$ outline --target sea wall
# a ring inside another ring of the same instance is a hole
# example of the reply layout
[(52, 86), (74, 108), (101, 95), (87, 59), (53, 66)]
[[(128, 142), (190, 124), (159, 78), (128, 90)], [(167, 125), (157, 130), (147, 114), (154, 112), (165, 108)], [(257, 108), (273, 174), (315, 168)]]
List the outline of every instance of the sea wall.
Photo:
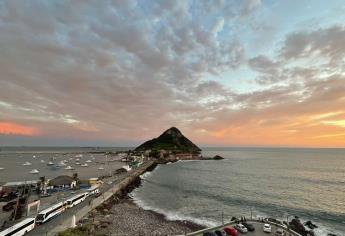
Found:
[[(90, 201), (90, 204), (85, 206), (76, 212), (75, 217), (75, 222), (77, 222), (90, 212), (92, 210), (99, 206), (115, 195), (120, 196), (130, 191), (136, 186), (140, 183), (140, 175), (144, 174), (145, 172), (153, 170), (157, 165), (157, 163), (153, 161), (148, 161), (139, 167), (138, 169), (134, 170), (132, 174), (120, 182), (116, 184), (111, 188), (107, 191), (102, 194), (101, 196)], [(48, 236), (52, 236), (57, 235), (57, 233), (65, 230), (71, 227), (73, 220), (74, 222), (73, 215), (65, 219), (57, 226), (45, 234)]]

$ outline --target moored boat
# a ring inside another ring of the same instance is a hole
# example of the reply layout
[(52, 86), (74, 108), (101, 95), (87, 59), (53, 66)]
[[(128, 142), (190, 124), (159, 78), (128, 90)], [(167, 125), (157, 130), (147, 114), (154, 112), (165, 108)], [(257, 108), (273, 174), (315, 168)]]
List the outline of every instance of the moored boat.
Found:
[(31, 170), (29, 173), (32, 174), (38, 174), (40, 172), (36, 169)]

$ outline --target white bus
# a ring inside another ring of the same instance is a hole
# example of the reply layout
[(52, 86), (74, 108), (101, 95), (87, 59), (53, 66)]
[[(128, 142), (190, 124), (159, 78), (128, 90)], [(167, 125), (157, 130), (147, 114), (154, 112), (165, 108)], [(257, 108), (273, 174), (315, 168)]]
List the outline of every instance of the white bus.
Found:
[(95, 194), (100, 193), (99, 186), (100, 185), (94, 185), (92, 186), (88, 189), (87, 190), (88, 195), (92, 195)]
[(36, 223), (38, 224), (42, 224), (44, 223), (53, 217), (60, 214), (66, 209), (66, 205), (65, 202), (60, 202), (46, 209), (39, 212), (36, 218)]
[(74, 195), (76, 196), (73, 196), (65, 201), (67, 209), (68, 208), (70, 208), (80, 203), (86, 199), (87, 195), (86, 191), (85, 193)]
[(21, 236), (34, 229), (35, 225), (35, 218), (28, 218), (8, 228), (1, 232), (0, 231), (0, 236)]

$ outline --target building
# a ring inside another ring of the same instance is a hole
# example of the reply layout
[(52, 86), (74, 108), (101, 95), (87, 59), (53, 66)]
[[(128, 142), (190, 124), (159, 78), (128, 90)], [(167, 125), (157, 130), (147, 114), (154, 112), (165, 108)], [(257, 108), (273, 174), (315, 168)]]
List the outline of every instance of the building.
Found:
[(74, 178), (69, 176), (63, 175), (64, 176), (59, 176), (49, 181), (48, 185), (53, 187), (56, 188), (75, 188), (77, 184), (77, 182)]

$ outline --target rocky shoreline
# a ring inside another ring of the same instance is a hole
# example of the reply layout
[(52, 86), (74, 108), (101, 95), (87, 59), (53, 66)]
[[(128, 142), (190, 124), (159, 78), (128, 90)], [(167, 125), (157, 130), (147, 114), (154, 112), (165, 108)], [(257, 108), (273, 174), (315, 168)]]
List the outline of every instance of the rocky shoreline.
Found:
[[(129, 185), (120, 192), (92, 211), (80, 221), (77, 228), (72, 230), (83, 232), (79, 235), (179, 235), (199, 230), (205, 228), (205, 226), (199, 225), (189, 221), (170, 221), (162, 214), (149, 210), (145, 210), (135, 204), (133, 200), (129, 197), (129, 193), (141, 185), (142, 178), (138, 177)], [(147, 171), (151, 171), (157, 166), (155, 165)]]

